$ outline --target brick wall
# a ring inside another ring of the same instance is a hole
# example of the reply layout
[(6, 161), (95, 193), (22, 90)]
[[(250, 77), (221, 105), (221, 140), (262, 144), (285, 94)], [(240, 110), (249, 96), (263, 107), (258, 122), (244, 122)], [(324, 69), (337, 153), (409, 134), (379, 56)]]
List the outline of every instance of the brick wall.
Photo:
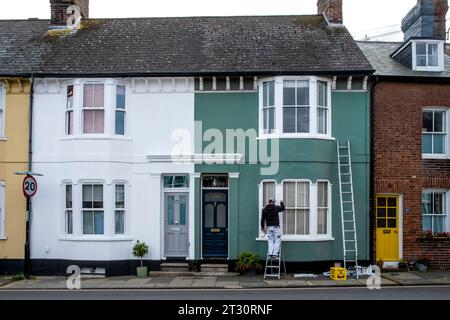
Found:
[[(430, 256), (435, 264), (450, 263), (450, 242), (426, 242), (419, 240), (422, 233), (422, 188), (441, 188), (450, 189), (450, 160), (422, 160), (422, 108), (436, 106), (450, 107), (450, 84), (432, 84), (380, 82), (375, 89), (374, 124), (373, 130), (374, 146), (374, 172), (375, 194), (386, 193), (403, 194), (403, 255), (405, 260), (411, 260), (424, 256)], [(410, 213), (405, 212), (406, 207), (410, 209)]]

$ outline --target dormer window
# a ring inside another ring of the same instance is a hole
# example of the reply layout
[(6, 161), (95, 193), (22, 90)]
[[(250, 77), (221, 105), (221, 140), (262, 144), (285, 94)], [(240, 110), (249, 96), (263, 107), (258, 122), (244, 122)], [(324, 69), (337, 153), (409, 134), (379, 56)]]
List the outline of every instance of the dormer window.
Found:
[(443, 41), (429, 40), (417, 40), (413, 42), (413, 69), (417, 71), (429, 71), (440, 72), (444, 70), (444, 45)]

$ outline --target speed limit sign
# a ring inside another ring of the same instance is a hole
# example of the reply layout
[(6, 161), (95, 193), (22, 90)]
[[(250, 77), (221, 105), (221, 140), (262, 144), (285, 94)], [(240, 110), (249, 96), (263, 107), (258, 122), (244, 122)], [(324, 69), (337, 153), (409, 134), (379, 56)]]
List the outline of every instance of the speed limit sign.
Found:
[(27, 175), (29, 176), (26, 176), (23, 182), (23, 192), (25, 197), (30, 198), (34, 196), (36, 194), (37, 190), (38, 187), (37, 182), (33, 176)]

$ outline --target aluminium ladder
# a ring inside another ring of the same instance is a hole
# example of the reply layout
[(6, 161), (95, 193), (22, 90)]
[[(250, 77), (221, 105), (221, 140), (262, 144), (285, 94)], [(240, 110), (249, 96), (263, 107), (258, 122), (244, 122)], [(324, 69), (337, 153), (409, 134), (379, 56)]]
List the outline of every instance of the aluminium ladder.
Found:
[(341, 211), (342, 225), (343, 241), (344, 263), (344, 268), (347, 269), (347, 263), (355, 263), (355, 273), (357, 278), (359, 278), (357, 233), (356, 226), (354, 194), (352, 169), (351, 150), (349, 140), (347, 143), (342, 145), (337, 141), (337, 148), (340, 192)]
[(265, 271), (264, 278), (264, 279), (271, 278), (277, 278), (279, 281), (281, 278), (281, 270), (283, 267), (283, 273), (286, 277), (286, 266), (282, 249), (283, 245), (281, 243), (280, 248), (279, 255), (273, 258), (271, 257), (267, 254)]

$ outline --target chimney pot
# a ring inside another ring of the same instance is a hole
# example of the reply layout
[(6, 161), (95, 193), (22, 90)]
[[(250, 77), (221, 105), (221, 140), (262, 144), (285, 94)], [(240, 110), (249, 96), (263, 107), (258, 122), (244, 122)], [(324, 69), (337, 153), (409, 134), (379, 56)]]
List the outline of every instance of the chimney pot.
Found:
[(343, 22), (343, 0), (318, 0), (317, 2), (318, 14), (324, 14), (329, 22), (335, 24), (342, 24)]

